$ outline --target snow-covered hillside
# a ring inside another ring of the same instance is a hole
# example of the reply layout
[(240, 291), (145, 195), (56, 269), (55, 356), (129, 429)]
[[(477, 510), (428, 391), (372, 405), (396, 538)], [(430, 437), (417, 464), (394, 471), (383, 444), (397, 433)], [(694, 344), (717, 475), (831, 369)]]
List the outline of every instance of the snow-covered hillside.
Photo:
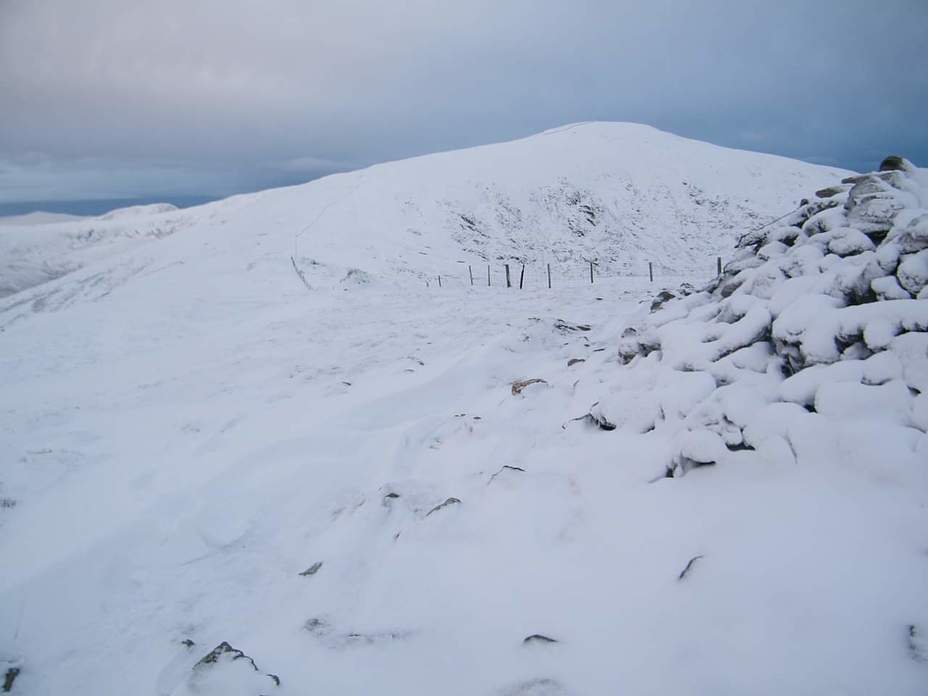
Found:
[[(637, 126), (592, 123), (503, 145), (415, 159), (181, 211), (111, 221), (138, 231), (180, 218), (176, 234), (132, 240), (68, 273), (0, 300), (0, 672), (17, 696), (398, 694), (579, 695), (615, 694), (922, 694), (928, 678), (928, 505), (924, 264), (926, 197), (923, 173), (907, 165), (842, 185), (836, 171), (697, 143)], [(658, 282), (617, 273), (625, 259), (600, 253), (601, 274), (593, 285), (565, 272), (552, 290), (534, 281), (523, 290), (419, 280), (485, 257), (574, 265), (594, 246), (664, 263)], [(604, 211), (582, 235), (570, 225), (571, 203), (537, 203), (559, 175), (595, 196)], [(721, 278), (700, 289), (675, 290), (679, 282), (709, 275), (702, 259), (741, 239)], [(638, 201), (646, 227), (636, 240), (613, 227), (629, 200)], [(496, 212), (507, 209), (559, 223), (543, 238)], [(682, 274), (654, 301), (670, 268)], [(702, 205), (684, 192), (697, 184)], [(625, 200), (627, 181), (641, 194)]]
[(170, 206), (138, 206), (68, 225), (1, 230), (0, 235), (0, 296), (43, 283), (100, 258), (185, 229), (253, 238), (262, 234), (287, 245), (308, 274), (321, 263), (397, 278), (445, 276), (460, 282), (468, 264), (528, 262), (539, 279), (542, 263), (552, 263), (554, 273), (580, 275), (584, 260), (597, 260), (600, 275), (643, 274), (650, 260), (659, 274), (712, 273), (716, 255), (727, 253), (738, 231), (755, 227), (792, 210), (810, 190), (838, 181), (846, 172), (767, 155), (728, 149), (686, 139), (635, 123), (576, 124), (517, 141), (415, 158), (328, 177), (305, 185), (234, 197), (222, 202), (180, 211)]
[(113, 256), (136, 247), (139, 243), (168, 236), (188, 225), (192, 221), (169, 203), (116, 209), (99, 217), (90, 218), (69, 216), (47, 218), (48, 214), (40, 213), (8, 219), (8, 223), (0, 223), (0, 298), (37, 286), (93, 263)]

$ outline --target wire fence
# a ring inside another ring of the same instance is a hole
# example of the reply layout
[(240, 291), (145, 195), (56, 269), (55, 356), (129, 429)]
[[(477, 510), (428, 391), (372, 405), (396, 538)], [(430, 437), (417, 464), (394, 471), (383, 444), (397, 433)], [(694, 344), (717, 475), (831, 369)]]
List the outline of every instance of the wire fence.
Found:
[[(623, 279), (642, 281), (646, 277), (649, 284), (659, 284), (688, 282), (695, 285), (709, 282), (721, 275), (723, 267), (722, 256), (715, 256), (706, 259), (705, 271), (701, 264), (673, 270), (660, 261), (647, 261), (646, 268), (637, 263), (634, 268), (625, 263), (620, 273), (610, 266), (608, 271), (603, 271), (595, 260), (587, 260), (581, 264), (566, 265), (535, 262), (524, 263), (514, 260), (509, 263), (469, 263), (460, 260), (453, 271), (428, 274), (411, 272), (414, 277), (423, 278), (427, 287), (495, 287), (524, 289), (528, 287), (537, 288), (575, 287), (586, 282), (594, 286), (598, 280)], [(336, 198), (323, 207), (312, 221), (293, 237), (293, 253), (290, 257), (293, 269), (307, 289), (311, 289), (305, 274), (297, 264), (299, 239), (312, 228), (327, 210), (341, 199)], [(808, 201), (802, 200), (797, 208), (744, 233), (738, 238), (737, 247), (745, 236), (774, 224), (799, 211)]]
[(477, 264), (460, 262), (453, 268), (444, 273), (437, 272), (424, 278), (425, 285), (436, 289), (452, 287), (490, 287), (515, 289), (540, 288), (554, 289), (567, 286), (592, 285), (606, 280), (622, 278), (633, 279), (657, 285), (668, 281), (676, 283), (684, 281), (695, 283), (707, 282), (720, 275), (723, 267), (722, 256), (708, 258), (704, 269), (694, 266), (683, 269), (670, 269), (666, 265), (652, 262), (638, 268), (625, 268), (620, 273), (611, 268), (604, 272), (596, 261), (587, 261), (570, 265), (545, 263), (483, 263)]

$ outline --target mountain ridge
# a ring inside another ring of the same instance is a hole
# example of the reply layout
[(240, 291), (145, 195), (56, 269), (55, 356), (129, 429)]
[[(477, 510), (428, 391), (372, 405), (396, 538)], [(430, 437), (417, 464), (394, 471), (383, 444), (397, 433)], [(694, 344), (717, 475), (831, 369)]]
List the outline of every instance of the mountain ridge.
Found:
[(722, 148), (636, 124), (593, 122), (572, 124), (518, 140), (415, 157), (325, 177), (303, 184), (236, 196), (192, 208), (163, 211), (156, 205), (71, 223), (23, 228), (5, 227), (0, 238), (0, 294), (10, 294), (56, 278), (104, 257), (138, 247), (138, 242), (172, 236), (176, 231), (230, 229), (237, 235), (258, 229), (273, 236), (301, 267), (311, 269), (319, 264), (420, 281), (437, 274), (463, 281), (463, 263), (579, 264), (595, 258), (602, 274), (643, 274), (650, 260), (662, 273), (711, 273), (715, 256), (725, 253), (740, 232), (788, 212), (808, 190), (835, 183), (848, 172), (769, 155)]

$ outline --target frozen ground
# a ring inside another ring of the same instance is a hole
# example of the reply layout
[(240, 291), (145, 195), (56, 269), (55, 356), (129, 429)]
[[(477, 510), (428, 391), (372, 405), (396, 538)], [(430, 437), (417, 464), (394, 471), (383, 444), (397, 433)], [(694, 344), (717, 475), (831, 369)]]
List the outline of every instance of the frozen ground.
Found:
[[(63, 276), (0, 299), (0, 677), (15, 672), (16, 696), (414, 694), (923, 694), (928, 678), (928, 447), (917, 388), (928, 360), (916, 341), (886, 350), (897, 333), (919, 336), (923, 300), (884, 286), (911, 309), (896, 325), (875, 327), (872, 344), (832, 358), (814, 354), (816, 317), (881, 303), (841, 307), (840, 294), (763, 333), (787, 299), (826, 293), (877, 257), (855, 235), (831, 233), (848, 220), (816, 207), (783, 224), (803, 226), (787, 247), (783, 225), (747, 241), (714, 290), (671, 300), (652, 314), (653, 286), (644, 278), (598, 278), (594, 286), (556, 275), (550, 292), (534, 272), (525, 290), (503, 288), (497, 264), (491, 288), (454, 281), (436, 288), (432, 258), (399, 268), (368, 248), (357, 266), (344, 258), (352, 246), (322, 224), (304, 233), (292, 264), (300, 201), (344, 200), (344, 178), (334, 177), (316, 189), (267, 192), (193, 210), (194, 227), (91, 260)], [(774, 346), (802, 362), (797, 376), (835, 367), (846, 372), (802, 383), (773, 369)], [(921, 258), (883, 259), (882, 274), (917, 288)], [(921, 232), (915, 193), (904, 202), (913, 245)], [(797, 284), (774, 272), (803, 258)], [(460, 247), (432, 250), (453, 268)], [(663, 283), (708, 281), (690, 274)], [(888, 193), (880, 210), (898, 213)], [(666, 245), (668, 265), (683, 261)]]

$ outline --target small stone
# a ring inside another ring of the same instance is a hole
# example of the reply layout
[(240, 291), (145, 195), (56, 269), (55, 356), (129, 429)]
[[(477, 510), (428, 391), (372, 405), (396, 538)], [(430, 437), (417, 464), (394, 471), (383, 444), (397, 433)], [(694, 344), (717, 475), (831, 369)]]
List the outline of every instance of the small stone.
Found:
[(519, 395), (527, 387), (533, 384), (547, 384), (546, 380), (539, 378), (533, 378), (529, 379), (512, 381), (511, 388), (511, 392), (513, 396)]
[(524, 638), (522, 642), (526, 645), (537, 644), (549, 644), (558, 643), (558, 640), (542, 634), (533, 634)]
[(650, 309), (651, 313), (655, 312), (661, 308), (666, 302), (676, 297), (675, 294), (667, 290), (662, 290), (652, 302)]
[(830, 198), (848, 189), (841, 186), (831, 186), (816, 191), (815, 194), (818, 198)]
[(879, 167), (879, 171), (905, 171), (906, 169), (905, 162), (903, 158), (897, 155), (889, 155), (881, 163)]
[(301, 576), (311, 576), (317, 573), (321, 569), (323, 562), (319, 561), (314, 563), (308, 568), (299, 574)]
[(677, 580), (680, 581), (684, 580), (695, 564), (698, 560), (704, 557), (701, 555), (696, 555), (690, 559), (686, 565), (683, 569), (679, 574)]
[(426, 515), (426, 518), (433, 513), (438, 511), (448, 506), (456, 504), (461, 504), (461, 500), (454, 497), (450, 497), (442, 503), (436, 506), (429, 511)]
[(554, 323), (554, 328), (563, 333), (572, 332), (587, 332), (591, 330), (591, 326), (586, 324), (572, 324), (562, 319), (557, 319)]
[(5, 672), (2, 690), (5, 694), (11, 692), (15, 681), (20, 672), (20, 667), (11, 667)]

